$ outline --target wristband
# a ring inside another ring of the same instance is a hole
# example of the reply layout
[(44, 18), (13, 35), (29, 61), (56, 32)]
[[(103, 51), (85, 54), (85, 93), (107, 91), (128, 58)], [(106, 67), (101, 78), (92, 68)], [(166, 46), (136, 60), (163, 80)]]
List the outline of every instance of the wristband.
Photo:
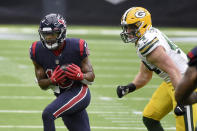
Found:
[(132, 92), (136, 90), (136, 87), (134, 83), (131, 83), (126, 86), (129, 88), (129, 92)]

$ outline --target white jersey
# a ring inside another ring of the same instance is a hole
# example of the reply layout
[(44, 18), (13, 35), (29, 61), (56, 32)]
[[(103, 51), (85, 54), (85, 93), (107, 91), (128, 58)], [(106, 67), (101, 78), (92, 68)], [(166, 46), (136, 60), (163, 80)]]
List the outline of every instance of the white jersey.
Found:
[(169, 40), (167, 36), (158, 30), (158, 29), (151, 27), (137, 42), (136, 46), (138, 55), (144, 64), (149, 70), (153, 71), (161, 77), (164, 81), (169, 82), (170, 82), (170, 78), (168, 74), (160, 69), (154, 65), (147, 61), (146, 56), (153, 51), (156, 47), (160, 46), (164, 47), (167, 54), (174, 62), (182, 74), (184, 74), (188, 66), (187, 65), (188, 60), (186, 54), (171, 41)]

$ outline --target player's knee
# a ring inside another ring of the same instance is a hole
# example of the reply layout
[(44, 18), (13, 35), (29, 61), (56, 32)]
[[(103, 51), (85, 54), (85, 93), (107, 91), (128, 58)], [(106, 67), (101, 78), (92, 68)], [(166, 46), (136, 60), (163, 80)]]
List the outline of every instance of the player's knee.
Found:
[(163, 129), (160, 123), (161, 122), (150, 118), (148, 118), (143, 116), (143, 122), (146, 127), (147, 127), (148, 131), (163, 131)]
[(143, 123), (146, 125), (151, 125), (153, 123), (159, 123), (159, 121), (154, 120), (150, 118), (144, 117), (143, 115)]
[(53, 120), (54, 118), (53, 114), (48, 111), (45, 109), (42, 114), (42, 119), (45, 120)]

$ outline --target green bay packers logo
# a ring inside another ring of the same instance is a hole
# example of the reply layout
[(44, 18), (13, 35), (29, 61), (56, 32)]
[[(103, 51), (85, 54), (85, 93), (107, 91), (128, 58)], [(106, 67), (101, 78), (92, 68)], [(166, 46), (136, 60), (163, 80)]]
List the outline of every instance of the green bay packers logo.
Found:
[(145, 12), (141, 10), (142, 11), (137, 11), (135, 14), (136, 17), (138, 18), (142, 18), (147, 14)]

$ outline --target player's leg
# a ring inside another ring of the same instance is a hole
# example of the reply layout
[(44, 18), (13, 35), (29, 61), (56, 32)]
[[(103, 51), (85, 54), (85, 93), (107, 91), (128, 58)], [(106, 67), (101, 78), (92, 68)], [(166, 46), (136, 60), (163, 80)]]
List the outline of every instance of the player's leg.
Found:
[(55, 123), (54, 122), (55, 118), (52, 114), (50, 110), (49, 112), (50, 108), (49, 110), (50, 104), (48, 107), (47, 105), (47, 109), (46, 107), (42, 114), (43, 125), (44, 127), (44, 131), (55, 131)]
[(165, 83), (163, 82), (157, 89), (152, 96), (151, 100), (149, 102), (146, 106), (143, 113), (143, 121), (148, 130), (149, 131), (162, 131), (164, 130), (160, 123), (160, 120), (167, 114), (171, 111), (173, 107), (172, 102), (172, 100), (169, 94)]
[(90, 131), (90, 127), (88, 115), (85, 109), (81, 111), (73, 114), (74, 115), (68, 115), (62, 116), (62, 120), (63, 120), (65, 125), (66, 125), (69, 130), (70, 131)]
[(160, 121), (156, 120), (143, 116), (143, 122), (147, 128), (148, 130), (149, 131), (164, 131), (163, 127), (161, 125)]
[[(79, 111), (83, 110), (89, 105), (90, 99), (90, 94), (89, 90), (87, 86), (83, 86), (81, 87), (76, 87), (72, 88), (67, 91), (64, 92), (57, 97), (52, 103), (47, 106), (43, 112), (42, 116), (44, 125), (44, 131), (46, 128), (46, 131), (54, 131), (51, 129), (54, 129), (54, 120), (57, 118), (62, 116), (63, 115), (70, 115)], [(49, 130), (50, 129), (52, 130)]]

